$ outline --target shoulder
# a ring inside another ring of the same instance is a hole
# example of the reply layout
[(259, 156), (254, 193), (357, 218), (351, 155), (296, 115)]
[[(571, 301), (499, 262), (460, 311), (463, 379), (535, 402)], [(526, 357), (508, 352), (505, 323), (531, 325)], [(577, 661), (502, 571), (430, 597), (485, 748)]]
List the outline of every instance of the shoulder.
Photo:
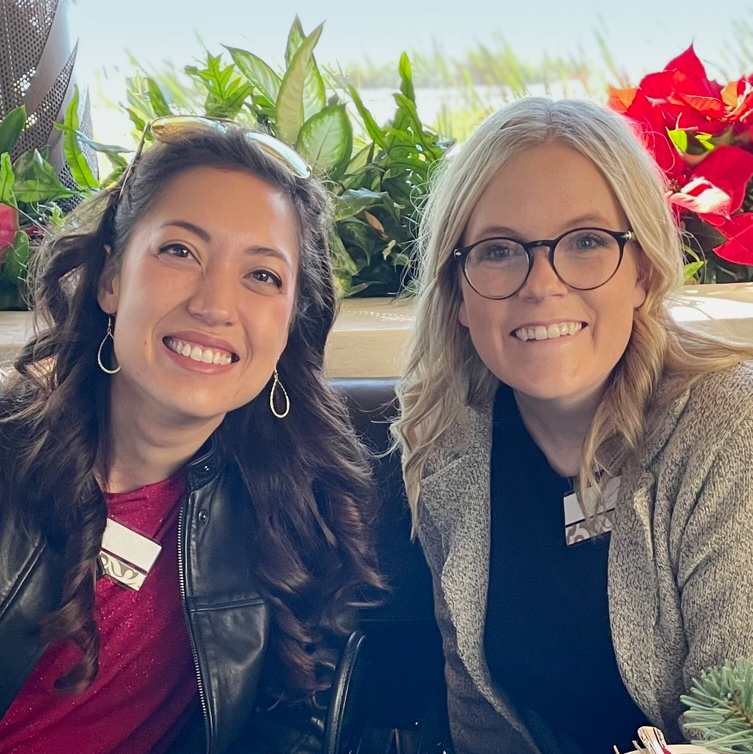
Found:
[(681, 429), (695, 437), (699, 444), (711, 446), (724, 444), (728, 438), (740, 431), (743, 426), (750, 426), (753, 421), (753, 361), (746, 361), (732, 367), (706, 374), (692, 385), (688, 392), (687, 402), (682, 413)]
[(471, 454), (482, 453), (490, 449), (492, 440), (492, 400), (478, 407), (463, 406), (446, 430), (432, 443), (432, 448), (427, 458), (421, 475), (422, 481), (446, 469), (457, 461)]
[(711, 417), (715, 416), (736, 415), (748, 413), (753, 413), (753, 361), (745, 361), (734, 366), (706, 374), (690, 388), (689, 403), (695, 410)]
[(664, 414), (653, 419), (658, 425), (653, 445), (646, 448), (648, 457), (644, 459), (644, 465), (650, 465), (654, 459), (661, 466), (695, 471), (700, 476), (704, 468), (708, 470), (720, 453), (746, 454), (753, 455), (753, 362), (744, 362), (737, 365), (709, 373), (697, 380), (670, 405)]

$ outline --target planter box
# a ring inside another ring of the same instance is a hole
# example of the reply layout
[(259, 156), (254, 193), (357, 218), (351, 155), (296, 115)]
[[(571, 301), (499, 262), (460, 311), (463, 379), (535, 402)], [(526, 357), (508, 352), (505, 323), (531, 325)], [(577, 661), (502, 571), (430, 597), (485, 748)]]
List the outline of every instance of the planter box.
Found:
[[(326, 361), (328, 373), (334, 377), (394, 377), (400, 374), (402, 353), (414, 321), (414, 302), (410, 299), (366, 298), (345, 300), (327, 346)], [(671, 310), (676, 320), (688, 328), (701, 330), (723, 337), (733, 337), (753, 344), (753, 283), (685, 287), (676, 295)], [(31, 316), (26, 312), (0, 312), (0, 366), (9, 361), (31, 333)]]

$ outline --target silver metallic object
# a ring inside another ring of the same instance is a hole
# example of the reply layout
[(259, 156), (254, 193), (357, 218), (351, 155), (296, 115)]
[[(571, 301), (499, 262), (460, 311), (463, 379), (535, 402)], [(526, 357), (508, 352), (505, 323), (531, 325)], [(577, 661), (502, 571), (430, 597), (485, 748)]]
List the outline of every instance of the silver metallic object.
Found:
[[(27, 112), (27, 126), (13, 149), (12, 158), (31, 148), (50, 147), (49, 161), (57, 169), (63, 183), (71, 187), (75, 186), (64, 161), (62, 133), (53, 127), (54, 120), (60, 120), (73, 94), (74, 72), (78, 42), (72, 43), (68, 25), (68, 0), (0, 0), (0, 83), (0, 119), (16, 106), (25, 105)], [(86, 99), (81, 117), (81, 131), (91, 134), (88, 98), (81, 98)], [(88, 160), (94, 167), (93, 153), (85, 151)]]

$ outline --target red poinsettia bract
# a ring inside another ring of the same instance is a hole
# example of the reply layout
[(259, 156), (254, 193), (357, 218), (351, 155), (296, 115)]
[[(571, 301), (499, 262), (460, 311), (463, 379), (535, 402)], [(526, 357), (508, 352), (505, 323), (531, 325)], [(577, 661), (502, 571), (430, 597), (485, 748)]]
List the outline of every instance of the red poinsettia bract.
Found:
[(11, 247), (14, 242), (16, 233), (19, 229), (18, 211), (13, 207), (0, 202), (0, 262), (2, 262), (7, 250)]
[(753, 265), (753, 213), (741, 211), (747, 185), (753, 177), (753, 75), (723, 86), (709, 79), (692, 46), (668, 64), (663, 71), (646, 75), (635, 89), (610, 89), (610, 107), (628, 117), (638, 125), (646, 145), (669, 180), (671, 190), (668, 196), (675, 210), (692, 212), (715, 227), (729, 241), (714, 250), (720, 257), (736, 263)]

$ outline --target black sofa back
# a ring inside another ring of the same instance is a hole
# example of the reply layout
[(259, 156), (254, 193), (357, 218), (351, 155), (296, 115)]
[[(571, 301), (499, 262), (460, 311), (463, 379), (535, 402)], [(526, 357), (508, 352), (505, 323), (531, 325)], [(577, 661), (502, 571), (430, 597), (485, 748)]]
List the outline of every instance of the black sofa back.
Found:
[(380, 502), (376, 539), (380, 567), (391, 588), (391, 594), (384, 605), (362, 612), (359, 629), (365, 634), (367, 651), (372, 660), (369, 676), (373, 724), (378, 727), (408, 730), (432, 711), (443, 710), (445, 697), (441, 641), (434, 617), (430, 574), (418, 541), (410, 538), (410, 519), (398, 453), (383, 455), (390, 445), (389, 423), (396, 416), (395, 379), (359, 379), (336, 379), (333, 384), (345, 397), (357, 433), (375, 455), (374, 467)]

